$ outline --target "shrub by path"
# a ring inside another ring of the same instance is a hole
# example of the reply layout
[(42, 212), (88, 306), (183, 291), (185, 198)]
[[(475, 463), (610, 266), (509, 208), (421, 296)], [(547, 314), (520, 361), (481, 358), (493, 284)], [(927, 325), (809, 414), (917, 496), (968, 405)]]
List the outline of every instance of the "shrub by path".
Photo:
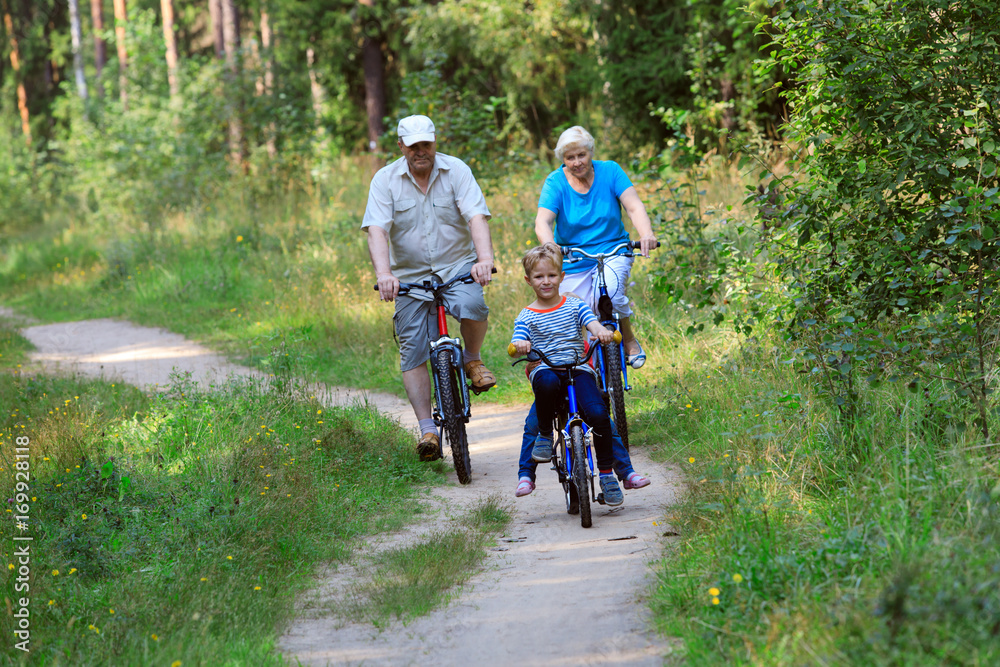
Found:
[[(514, 521), (488, 557), (486, 568), (452, 596), (450, 604), (416, 620), (380, 629), (339, 615), (352, 583), (349, 568), (323, 575), (310, 599), (302, 601), (302, 612), (277, 645), (287, 658), (308, 665), (456, 665), (563, 664), (586, 665), (659, 665), (671, 649), (648, 629), (644, 597), (652, 581), (649, 565), (664, 549), (664, 510), (679, 494), (679, 476), (635, 451), (635, 467), (652, 478), (653, 485), (638, 491), (626, 491), (626, 503), (617, 509), (595, 506), (593, 529), (581, 529), (578, 518), (566, 514), (561, 490), (551, 471), (539, 469), (539, 488), (529, 498), (513, 499), (521, 430), (527, 406), (475, 404), (469, 430), (474, 482), (467, 487), (454, 483), (435, 490), (424, 520), (404, 535), (375, 535), (360, 553), (397, 544), (411, 535), (443, 530), (484, 496), (497, 494), (510, 499), (516, 510)], [(203, 387), (231, 375), (246, 375), (258, 372), (230, 363), (205, 348), (166, 331), (108, 319), (25, 327), (22, 333), (36, 348), (31, 361), (48, 370), (114, 378), (140, 386), (169, 384), (172, 371), (186, 372)], [(408, 403), (396, 396), (325, 387), (320, 397), (330, 405), (366, 400), (412, 429), (414, 422)]]

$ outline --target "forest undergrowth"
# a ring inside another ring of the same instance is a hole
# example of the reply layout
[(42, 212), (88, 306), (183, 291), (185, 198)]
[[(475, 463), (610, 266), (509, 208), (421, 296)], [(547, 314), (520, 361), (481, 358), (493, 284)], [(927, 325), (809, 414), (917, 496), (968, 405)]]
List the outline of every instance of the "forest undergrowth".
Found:
[[(738, 176), (715, 172), (711, 181), (681, 196), (665, 181), (643, 183), (644, 197), (668, 243), (660, 257), (637, 262), (632, 294), (637, 306), (636, 325), (650, 358), (645, 369), (632, 375), (632, 441), (658, 459), (682, 469), (688, 484), (684, 502), (667, 510), (671, 543), (655, 566), (658, 581), (648, 600), (661, 633), (681, 640), (676, 658), (685, 664), (992, 664), (1000, 655), (1000, 551), (997, 547), (1000, 490), (996, 460), (976, 429), (966, 428), (947, 413), (948, 394), (941, 384), (888, 382), (858, 390), (858, 409), (846, 419), (789, 343), (773, 334), (738, 335), (726, 320), (718, 325), (685, 282), (708, 243), (684, 245), (665, 232), (697, 219), (696, 233), (728, 238), (729, 247), (748, 252), (756, 226), (740, 205), (745, 189)], [(121, 212), (119, 226), (62, 218), (4, 240), (0, 254), (1, 302), (45, 321), (112, 316), (182, 332), (265, 369), (323, 381), (399, 392), (390, 310), (375, 299), (364, 236), (359, 230), (367, 163), (360, 160), (335, 172), (340, 180), (298, 201), (275, 199), (265, 207), (235, 191), (198, 210), (174, 214), (152, 227)], [(539, 166), (487, 186), (499, 275), (487, 293), (492, 325), (483, 354), (502, 382), (489, 401), (525, 400), (529, 388), (505, 361), (510, 322), (528, 299), (518, 268), (518, 256), (531, 244), (537, 185), (546, 171)], [(75, 469), (77, 452), (67, 450), (52, 474), (113, 496), (99, 467)], [(373, 474), (429, 475), (399, 452), (390, 464), (368, 461)], [(279, 418), (268, 413), (231, 426), (242, 440)], [(174, 428), (163, 443), (189, 466), (193, 447)], [(158, 581), (165, 595), (189, 595), (188, 582), (171, 571)], [(306, 427), (310, 406), (290, 407), (283, 428)], [(96, 516), (66, 501), (65, 521), (83, 526), (80, 515)], [(133, 396), (143, 414), (156, 415), (161, 400)], [(104, 436), (99, 451), (125, 457), (121, 442)], [(245, 580), (252, 601), (277, 593), (259, 594), (257, 572)], [(90, 390), (110, 410), (121, 403), (103, 390)], [(205, 428), (208, 413), (188, 413), (186, 424)], [(53, 414), (71, 390), (51, 388)], [(194, 555), (176, 574), (203, 566), (193, 541)], [(107, 637), (107, 615), (86, 618)], [(23, 344), (13, 337), (4, 355), (23, 355)], [(215, 400), (200, 394), (191, 403), (203, 411)], [(300, 462), (320, 456), (311, 450), (298, 452)], [(170, 540), (192, 539), (171, 528)], [(228, 496), (208, 505), (227, 508)]]

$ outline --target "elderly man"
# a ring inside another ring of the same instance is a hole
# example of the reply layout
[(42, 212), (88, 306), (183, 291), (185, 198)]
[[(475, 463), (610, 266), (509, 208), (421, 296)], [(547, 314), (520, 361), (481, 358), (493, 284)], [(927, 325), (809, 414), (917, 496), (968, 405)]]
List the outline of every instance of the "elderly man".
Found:
[(494, 262), (489, 224), (490, 214), (480, 188), (468, 166), (460, 159), (436, 152), (435, 124), (427, 116), (415, 115), (401, 119), (397, 126), (398, 144), (403, 156), (377, 172), (372, 181), (362, 226), (366, 232), (381, 301), (395, 301), (394, 324), (400, 347), (402, 378), (406, 393), (420, 426), (421, 436), (416, 448), (422, 461), (440, 458), (440, 446), (431, 410), (431, 384), (427, 365), (430, 341), (438, 334), (430, 294), (417, 290), (399, 296), (399, 282), (418, 283), (432, 278), (444, 282), (457, 275), (471, 272), (475, 284), (456, 283), (444, 294), (447, 312), (460, 321), (461, 336), (464, 340), (465, 369), (476, 394), (495, 386), (495, 377), (483, 364), (479, 355), (489, 323), (482, 288), (490, 282)]

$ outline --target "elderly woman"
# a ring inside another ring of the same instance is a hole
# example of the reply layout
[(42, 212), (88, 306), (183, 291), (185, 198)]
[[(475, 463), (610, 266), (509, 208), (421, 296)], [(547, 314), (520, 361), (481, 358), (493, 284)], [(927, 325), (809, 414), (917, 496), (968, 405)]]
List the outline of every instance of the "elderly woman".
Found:
[[(620, 166), (614, 161), (593, 161), (594, 139), (583, 127), (575, 126), (562, 133), (555, 149), (556, 157), (564, 163), (547, 177), (541, 192), (535, 227), (540, 245), (553, 240), (560, 246), (580, 247), (595, 254), (607, 252), (630, 237), (622, 222), (621, 208), (624, 207), (640, 236), (642, 254), (646, 256), (657, 244), (644, 206), (631, 182)], [(605, 279), (619, 320), (628, 362), (636, 370), (645, 363), (645, 355), (632, 330), (629, 317), (632, 313), (625, 292), (634, 258), (618, 256), (605, 261)], [(534, 491), (536, 463), (551, 459), (552, 451), (536, 448), (534, 443), (539, 431), (535, 406), (533, 404), (525, 421), (518, 475), (517, 497), (526, 496)], [(560, 286), (560, 293), (572, 292), (586, 301), (596, 313), (597, 296), (596, 262), (588, 259), (563, 265), (566, 275)], [(614, 468), (625, 489), (640, 489), (650, 484), (650, 480), (633, 469), (629, 454), (612, 423)]]
[[(555, 149), (556, 157), (564, 164), (547, 177), (541, 191), (534, 229), (540, 244), (554, 240), (558, 245), (580, 247), (592, 253), (608, 252), (618, 244), (630, 240), (622, 221), (621, 208), (625, 210), (638, 233), (643, 257), (656, 247), (656, 239), (646, 210), (629, 178), (618, 164), (612, 161), (593, 160), (595, 139), (582, 127), (574, 126), (562, 133)], [(630, 319), (632, 313), (625, 291), (634, 258), (618, 256), (605, 261), (605, 278), (616, 312), (620, 317), (620, 325), (628, 363), (637, 370), (645, 363), (645, 355), (632, 330)], [(571, 292), (586, 300), (596, 312), (596, 261), (584, 260), (565, 265), (566, 278), (560, 287), (562, 292)]]

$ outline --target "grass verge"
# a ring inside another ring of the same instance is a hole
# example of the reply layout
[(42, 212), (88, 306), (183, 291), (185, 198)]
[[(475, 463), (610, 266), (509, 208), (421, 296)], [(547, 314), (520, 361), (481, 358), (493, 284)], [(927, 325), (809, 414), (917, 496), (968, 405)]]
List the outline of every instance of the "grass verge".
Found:
[(808, 377), (777, 361), (777, 348), (766, 356), (750, 347), (728, 358), (709, 352), (714, 345), (707, 343), (700, 358), (675, 356), (678, 372), (636, 421), (644, 440), (662, 443), (660, 454), (685, 469), (690, 491), (671, 519), (680, 541), (658, 564), (658, 584), (651, 601), (655, 621), (663, 634), (684, 639), (679, 661), (693, 665), (985, 665), (1000, 662), (1000, 480), (997, 462), (973, 433), (942, 420), (935, 386), (916, 392), (892, 385), (866, 392), (858, 420), (842, 422), (834, 408), (813, 396)]
[[(167, 395), (149, 395), (121, 384), (27, 375), (9, 370), (0, 375), (0, 486), (10, 519), (0, 524), (1, 587), (9, 609), (0, 622), (0, 633), (10, 639), (20, 620), (11, 613), (27, 607), (30, 627), (30, 655), (6, 642), (3, 657), (10, 664), (80, 665), (129, 664), (284, 664), (273, 644), (292, 613), (295, 595), (311, 582), (316, 564), (348, 557), (358, 536), (398, 527), (409, 520), (415, 486), (442, 479), (443, 464), (419, 464), (412, 455), (410, 437), (385, 418), (365, 408), (333, 409), (252, 383), (237, 383), (210, 394), (180, 383)], [(24, 344), (15, 336), (2, 336), (4, 359), (15, 358)], [(31, 551), (26, 563), (14, 551), (26, 543)], [(18, 531), (11, 516), (25, 515), (26, 530)], [(18, 488), (17, 468), (28, 472), (28, 481)], [(31, 542), (15, 541), (15, 536), (31, 536)]]
[(513, 508), (498, 496), (491, 496), (481, 500), (453, 529), (437, 532), (415, 544), (388, 550), (374, 556), (362, 583), (352, 588), (352, 602), (343, 607), (348, 618), (355, 620), (362, 619), (382, 628), (393, 619), (405, 622), (431, 611), (446, 601), (454, 588), (466, 582), (483, 561), (497, 534), (503, 531), (512, 520)]

